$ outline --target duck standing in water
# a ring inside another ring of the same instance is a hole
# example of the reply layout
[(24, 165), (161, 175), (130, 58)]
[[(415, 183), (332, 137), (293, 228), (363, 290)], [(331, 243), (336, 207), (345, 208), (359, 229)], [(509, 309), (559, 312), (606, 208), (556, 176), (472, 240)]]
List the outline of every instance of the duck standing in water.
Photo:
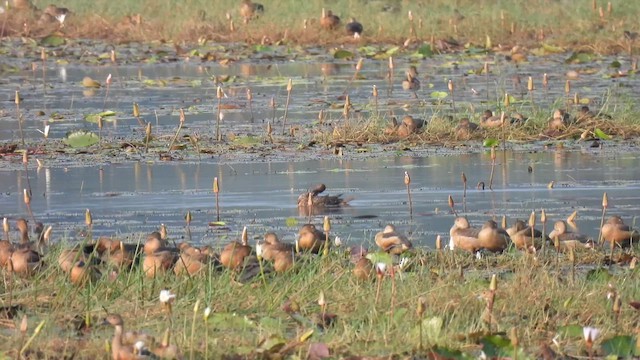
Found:
[(407, 91), (411, 91), (414, 97), (417, 98), (417, 92), (420, 88), (420, 82), (418, 78), (418, 72), (416, 66), (411, 65), (406, 73), (406, 79), (402, 83), (403, 89)]
[(390, 224), (385, 226), (383, 231), (376, 234), (375, 239), (376, 244), (384, 251), (388, 253), (398, 255), (404, 252), (413, 248), (412, 243), (403, 235), (397, 232), (394, 225)]
[(299, 208), (305, 208), (309, 207), (309, 198), (311, 195), (311, 206), (315, 208), (329, 208), (333, 207), (336, 208), (342, 206), (348, 205), (350, 199), (346, 199), (342, 198), (342, 194), (334, 195), (327, 195), (321, 196), (320, 194), (326, 190), (326, 184), (319, 184), (309, 189), (309, 191), (302, 194), (298, 197), (297, 203)]

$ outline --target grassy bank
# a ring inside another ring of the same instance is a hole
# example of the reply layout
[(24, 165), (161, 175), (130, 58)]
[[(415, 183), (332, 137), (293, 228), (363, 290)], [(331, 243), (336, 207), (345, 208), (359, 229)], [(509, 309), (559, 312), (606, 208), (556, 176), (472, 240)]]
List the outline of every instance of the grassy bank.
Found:
[[(69, 18), (63, 31), (70, 36), (104, 38), (115, 40), (154, 40), (165, 39), (194, 42), (203, 37), (218, 41), (238, 41), (259, 42), (265, 37), (270, 41), (280, 41), (314, 45), (352, 42), (341, 27), (335, 32), (320, 31), (319, 20), (322, 8), (330, 9), (342, 19), (343, 25), (353, 16), (364, 25), (363, 43), (403, 43), (411, 37), (414, 44), (433, 39), (453, 40), (462, 45), (469, 43), (485, 46), (489, 37), (493, 45), (538, 47), (542, 42), (589, 52), (609, 53), (627, 52), (635, 47), (635, 41), (626, 39), (622, 33), (626, 30), (632, 32), (640, 31), (634, 17), (640, 10), (640, 4), (621, 0), (611, 2), (582, 0), (577, 2), (540, 0), (524, 1), (474, 1), (468, 0), (448, 1), (346, 0), (301, 2), (294, 0), (275, 1), (263, 0), (265, 13), (245, 26), (239, 12), (239, 1), (224, 0), (212, 2), (200, 0), (188, 1), (165, 1), (161, 2), (146, 0), (120, 2), (116, 3), (106, 0), (87, 2), (79, 0), (65, 0), (56, 5), (69, 8), (75, 14)], [(138, 25), (124, 17), (141, 14), (142, 23)], [(414, 16), (413, 25), (416, 35), (411, 35), (411, 25), (407, 15), (410, 10)], [(23, 23), (15, 20), (15, 33), (22, 31)], [(35, 4), (42, 9), (50, 2), (37, 0)], [(235, 28), (231, 31), (227, 14), (231, 16)], [(302, 26), (307, 19), (307, 30)]]
[[(489, 356), (513, 356), (515, 343), (520, 358), (539, 358), (550, 349), (561, 356), (586, 357), (588, 349), (582, 336), (582, 326), (592, 326), (602, 330), (593, 348), (597, 356), (613, 351), (608, 341), (618, 335), (630, 335), (628, 347), (634, 352), (637, 311), (627, 304), (639, 297), (635, 268), (628, 263), (632, 255), (615, 254), (618, 265), (600, 267), (607, 257), (608, 250), (577, 252), (575, 269), (567, 255), (548, 249), (546, 254), (531, 255), (512, 251), (507, 254), (476, 259), (469, 254), (420, 250), (408, 256), (411, 260), (406, 268), (396, 270), (394, 279), (389, 274), (363, 282), (352, 276), (353, 265), (344, 249), (337, 248), (326, 257), (306, 255), (299, 257), (293, 270), (281, 275), (269, 274), (270, 264), (265, 264), (266, 274), (264, 280), (258, 275), (243, 283), (233, 280), (241, 278), (229, 271), (211, 268), (190, 278), (168, 275), (149, 280), (139, 268), (117, 273), (102, 267), (103, 276), (97, 282), (78, 288), (55, 265), (59, 249), (53, 249), (46, 257), (47, 270), (30, 279), (15, 278), (3, 272), (3, 307), (19, 306), (16, 312), (2, 313), (3, 341), (0, 350), (13, 358), (20, 350), (30, 358), (108, 358), (113, 329), (99, 324), (108, 312), (122, 314), (126, 330), (143, 330), (160, 342), (166, 329), (171, 329), (171, 343), (176, 344), (185, 358), (221, 357), (234, 358), (306, 358), (312, 343), (325, 344), (334, 358), (369, 355), (402, 358), (414, 354), (423, 359), (432, 351), (448, 351), (448, 358), (477, 357), (482, 349)], [(170, 311), (157, 300), (161, 289), (168, 289), (177, 296)], [(487, 305), (492, 273), (498, 275), (493, 307)], [(325, 313), (337, 316), (332, 322), (319, 320), (323, 311), (317, 302), (321, 292), (326, 304)], [(614, 308), (608, 294), (618, 297), (621, 307)], [(26, 331), (20, 331), (23, 314), (29, 319)], [(33, 333), (37, 323), (44, 325), (39, 333)], [(203, 317), (206, 306), (212, 311), (208, 318)], [(416, 311), (420, 302), (425, 305), (424, 312)], [(422, 351), (420, 347), (420, 322), (422, 326)]]

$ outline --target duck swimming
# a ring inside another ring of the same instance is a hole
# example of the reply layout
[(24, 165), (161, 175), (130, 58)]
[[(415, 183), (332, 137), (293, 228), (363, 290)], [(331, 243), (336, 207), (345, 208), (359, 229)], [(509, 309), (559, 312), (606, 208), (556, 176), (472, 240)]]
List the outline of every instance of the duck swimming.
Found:
[(317, 208), (329, 208), (334, 207), (334, 208), (347, 205), (350, 199), (346, 199), (342, 197), (342, 194), (334, 195), (325, 195), (323, 196), (319, 195), (326, 190), (326, 185), (321, 183), (316, 185), (307, 192), (301, 194), (298, 198), (297, 204), (299, 208), (304, 208), (309, 207), (309, 196), (311, 199), (312, 207)]

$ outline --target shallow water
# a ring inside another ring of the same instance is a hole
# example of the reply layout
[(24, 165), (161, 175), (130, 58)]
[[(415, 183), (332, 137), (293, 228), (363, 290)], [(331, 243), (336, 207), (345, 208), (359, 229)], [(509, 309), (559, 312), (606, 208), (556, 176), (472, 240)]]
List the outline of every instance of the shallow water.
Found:
[[(29, 62), (20, 66), (25, 70), (9, 75), (0, 82), (0, 141), (18, 139), (14, 93), (18, 89), (22, 97), (21, 111), (27, 138), (42, 138), (38, 130), (50, 123), (52, 139), (61, 138), (71, 129), (97, 129), (97, 124), (84, 121), (84, 116), (107, 109), (117, 111), (116, 120), (108, 119), (102, 134), (108, 137), (143, 137), (143, 131), (132, 115), (132, 102), (139, 102), (143, 120), (153, 122), (155, 135), (172, 135), (178, 123), (178, 109), (184, 108), (187, 116), (185, 133), (212, 134), (217, 113), (216, 86), (221, 85), (225, 93), (222, 105), (232, 108), (223, 110), (222, 132), (263, 134), (266, 120), (281, 124), (286, 100), (286, 85), (289, 78), (293, 79), (292, 99), (288, 115), (288, 123), (311, 127), (322, 108), (328, 121), (341, 119), (343, 101), (337, 98), (346, 91), (357, 61), (334, 60), (324, 51), (320, 54), (285, 62), (261, 61), (231, 63), (227, 66), (195, 60), (164, 64), (112, 65), (96, 66), (56, 64), (51, 58), (44, 78), (40, 67), (33, 73)], [(529, 58), (530, 62), (517, 65), (505, 60), (503, 55), (472, 55), (458, 54), (437, 56), (416, 63), (422, 86), (415, 99), (411, 93), (402, 90), (401, 83), (409, 63), (405, 60), (397, 60), (392, 84), (388, 80), (388, 60), (365, 60), (360, 76), (350, 86), (348, 92), (354, 107), (352, 117), (368, 117), (375, 109), (371, 92), (375, 84), (379, 90), (379, 113), (385, 117), (392, 113), (398, 116), (408, 114), (423, 118), (454, 114), (452, 98), (455, 102), (456, 115), (463, 116), (502, 106), (504, 93), (514, 96), (513, 110), (529, 113), (533, 110), (527, 90), (527, 78), (532, 75), (535, 84), (534, 98), (535, 108), (545, 109), (548, 113), (578, 93), (581, 99), (589, 99), (591, 109), (608, 111), (628, 105), (628, 100), (637, 93), (640, 83), (636, 76), (610, 78), (618, 71), (608, 66), (615, 60), (620, 61), (623, 71), (631, 66), (625, 57), (599, 59), (588, 64), (564, 64), (568, 54)], [(114, 78), (108, 94), (106, 88), (87, 89), (81, 86), (83, 76), (89, 76), (103, 83), (110, 73)], [(436, 91), (447, 92), (447, 82), (451, 79), (455, 87), (454, 95), (438, 101), (430, 95)], [(579, 77), (571, 80), (571, 92), (565, 95), (566, 72), (570, 70), (580, 71)], [(246, 96), (246, 88), (252, 88), (254, 101), (250, 112)], [(491, 73), (487, 76), (474, 74), (483, 68), (485, 61), (490, 64)], [(545, 90), (541, 84), (544, 72), (549, 75), (549, 87)], [(275, 114), (269, 104), (273, 96), (277, 107)]]
[[(437, 155), (426, 157), (394, 157), (347, 161), (334, 159), (285, 163), (147, 163), (115, 164), (98, 167), (30, 169), (29, 175), (33, 193), (32, 207), (37, 220), (54, 225), (56, 239), (65, 234), (73, 239), (83, 226), (85, 209), (91, 209), (94, 220), (94, 233), (102, 235), (134, 234), (133, 240), (165, 223), (174, 240), (184, 236), (184, 216), (189, 209), (193, 214), (192, 240), (212, 244), (238, 236), (243, 226), (247, 225), (252, 236), (259, 236), (269, 230), (275, 231), (287, 240), (293, 241), (296, 230), (308, 217), (299, 214), (296, 204), (297, 196), (314, 183), (325, 182), (330, 194), (342, 193), (353, 198), (349, 207), (331, 215), (333, 232), (351, 243), (372, 242), (373, 234), (391, 221), (420, 245), (433, 246), (437, 233), (446, 236), (454, 218), (447, 204), (447, 195), (453, 195), (458, 213), (467, 215), (473, 224), (480, 224), (492, 216), (527, 219), (531, 211), (545, 209), (550, 220), (563, 219), (576, 209), (579, 213), (578, 224), (582, 232), (597, 238), (603, 191), (608, 193), (611, 206), (608, 213), (621, 215), (630, 225), (640, 213), (640, 155), (608, 153), (595, 150), (582, 152), (550, 151), (534, 153), (499, 153), (493, 191), (488, 189), (491, 166), (489, 154)], [(24, 171), (0, 171), (2, 190), (0, 197), (0, 215), (12, 218), (28, 216), (22, 198), (22, 189), (27, 186)], [(216, 220), (212, 181), (216, 175), (221, 181), (221, 219), (227, 223), (228, 231), (209, 227), (208, 222)], [(413, 218), (409, 216), (406, 189), (402, 180), (406, 170), (412, 177)], [(464, 200), (461, 179), (462, 170), (466, 173), (470, 187)], [(474, 187), (480, 180), (488, 185), (482, 192)], [(315, 214), (313, 222), (321, 226), (322, 214)], [(287, 219), (297, 219), (297, 226), (287, 227)], [(553, 179), (556, 187), (548, 190), (547, 185)]]

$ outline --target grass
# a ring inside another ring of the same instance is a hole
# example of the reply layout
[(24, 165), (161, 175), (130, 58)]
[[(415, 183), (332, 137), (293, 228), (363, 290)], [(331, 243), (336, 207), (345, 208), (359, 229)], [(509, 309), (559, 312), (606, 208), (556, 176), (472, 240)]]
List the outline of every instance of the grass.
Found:
[[(166, 328), (171, 328), (171, 339), (186, 357), (193, 353), (195, 357), (266, 358), (282, 355), (305, 358), (311, 343), (326, 343), (334, 357), (353, 355), (393, 355), (414, 354), (426, 356), (427, 352), (438, 349), (460, 350), (470, 358), (478, 356), (481, 342), (487, 341), (489, 333), (505, 337), (516, 328), (519, 346), (529, 358), (539, 357), (539, 344), (546, 344), (559, 353), (572, 356), (587, 356), (584, 341), (575, 331), (576, 326), (594, 326), (603, 332), (594, 347), (599, 355), (601, 342), (616, 335), (634, 335), (636, 326), (637, 311), (625, 304), (639, 297), (635, 269), (628, 267), (629, 256), (615, 255), (623, 264), (600, 267), (608, 250), (577, 252), (577, 274), (574, 281), (569, 275), (571, 267), (567, 256), (553, 251), (535, 256), (514, 251), (477, 260), (467, 253), (439, 252), (421, 249), (409, 255), (411, 261), (407, 270), (397, 273), (396, 307), (392, 309), (392, 282), (387, 274), (382, 281), (380, 299), (375, 303), (377, 285), (375, 278), (369, 282), (359, 282), (351, 274), (352, 266), (344, 249), (334, 249), (327, 257), (300, 255), (293, 271), (281, 275), (269, 274), (265, 285), (258, 276), (243, 285), (232, 280), (233, 274), (225, 270), (210, 269), (204, 274), (192, 277), (176, 277), (171, 274), (148, 280), (139, 268), (120, 272), (113, 280), (109, 270), (103, 267), (103, 277), (96, 283), (80, 288), (73, 286), (55, 265), (58, 251), (69, 244), (61, 244), (50, 251), (44, 259), (49, 268), (32, 279), (15, 278), (3, 272), (3, 306), (20, 305), (21, 310), (11, 318), (3, 317), (3, 340), (0, 351), (12, 357), (32, 334), (36, 324), (45, 321), (42, 331), (34, 337), (26, 352), (32, 358), (108, 358), (109, 352), (105, 347), (114, 332), (111, 327), (98, 325), (108, 312), (121, 313), (127, 330), (141, 330), (155, 336), (159, 343)], [(487, 307), (481, 296), (488, 291), (491, 274), (497, 274), (498, 284), (492, 314), (495, 321), (490, 326), (482, 319)], [(338, 315), (335, 323), (328, 326), (317, 325), (320, 308), (316, 302), (321, 291), (325, 296), (328, 313)], [(419, 352), (419, 320), (416, 314), (419, 298), (426, 302), (423, 325), (425, 350)], [(177, 295), (170, 314), (157, 300), (161, 289), (168, 289)], [(622, 300), (622, 307), (617, 321), (607, 296), (614, 286)], [(22, 314), (28, 316), (28, 329), (24, 335), (19, 331)], [(298, 308), (291, 317), (282, 309), (288, 303), (289, 308)], [(204, 307), (213, 311), (205, 322)], [(509, 354), (513, 349), (507, 346), (498, 350)], [(6, 295), (11, 290), (11, 304)], [(310, 339), (300, 339), (311, 332)]]
[[(347, 43), (353, 41), (340, 29), (339, 34), (317, 31), (322, 7), (330, 9), (341, 17), (344, 25), (352, 15), (365, 25), (363, 43), (388, 43), (403, 44), (409, 35), (410, 27), (407, 14), (412, 10), (416, 32), (414, 44), (433, 39), (454, 39), (460, 44), (473, 44), (484, 47), (489, 37), (492, 43), (508, 49), (515, 45), (531, 48), (539, 46), (542, 42), (581, 51), (604, 53), (626, 53), (635, 43), (624, 38), (623, 29), (636, 33), (640, 30), (634, 16), (640, 9), (640, 4), (621, 0), (611, 1), (612, 13), (607, 12), (607, 2), (597, 1), (597, 9), (593, 10), (591, 1), (583, 0), (579, 2), (538, 0), (526, 1), (522, 0), (505, 2), (458, 0), (453, 2), (444, 0), (407, 2), (397, 1), (336, 0), (328, 4), (318, 0), (301, 3), (295, 0), (273, 1), (262, 0), (266, 10), (262, 16), (244, 25), (239, 13), (239, 0), (225, 0), (213, 2), (203, 0), (158, 2), (149, 0), (123, 2), (116, 4), (107, 0), (97, 0), (90, 3), (79, 0), (67, 0), (57, 4), (70, 8), (74, 13), (63, 30), (68, 36), (75, 37), (104, 38), (119, 41), (143, 40), (149, 41), (162, 39), (193, 43), (203, 39), (225, 42), (248, 42), (252, 43), (280, 41), (313, 45)], [(142, 24), (136, 25), (123, 18), (141, 13)], [(15, 33), (23, 32), (21, 19), (16, 19), (10, 28)], [(39, 29), (34, 20), (31, 27), (38, 34), (46, 33), (45, 29)], [(236, 31), (231, 32), (226, 13), (231, 16)], [(34, 4), (42, 8), (50, 3), (38, 0)], [(465, 16), (463, 20), (456, 20), (455, 9)], [(603, 8), (604, 17), (600, 17), (599, 7)], [(307, 29), (302, 28), (305, 18), (308, 25)]]

